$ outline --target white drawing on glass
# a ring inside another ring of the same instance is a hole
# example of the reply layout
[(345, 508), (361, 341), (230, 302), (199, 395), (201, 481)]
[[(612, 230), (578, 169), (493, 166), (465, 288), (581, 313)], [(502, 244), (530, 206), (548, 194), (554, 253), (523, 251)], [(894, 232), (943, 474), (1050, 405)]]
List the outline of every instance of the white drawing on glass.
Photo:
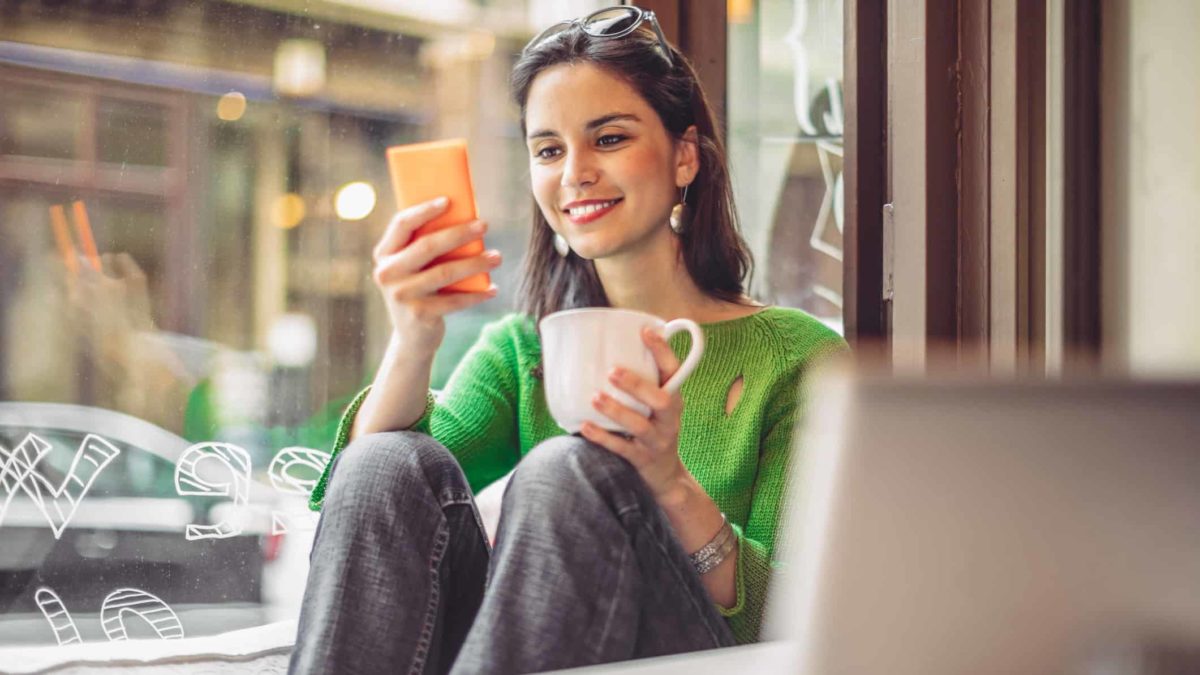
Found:
[(332, 458), (330, 453), (303, 447), (289, 447), (281, 450), (273, 459), (268, 471), (269, 478), (273, 486), (281, 492), (297, 494), (308, 496), (317, 484), (319, 478), (310, 478), (296, 475), (292, 470), (298, 468), (306, 468), (319, 477)]
[(30, 432), (21, 443), (10, 451), (0, 447), (0, 484), (5, 492), (4, 500), (0, 505), (0, 523), (19, 487), (30, 498), (48, 522), (55, 538), (60, 538), (81, 502), (90, 490), (96, 478), (121, 451), (111, 443), (95, 434), (88, 434), (81, 442), (67, 473), (58, 487), (54, 487), (46, 476), (37, 470), (38, 465), (51, 449), (51, 444)]
[[(843, 174), (834, 175), (830, 155), (843, 156), (843, 148), (840, 144), (823, 141), (817, 141), (817, 146), (822, 174), (825, 184), (825, 190), (810, 240), (810, 245), (815, 249), (841, 262), (844, 256), (842, 247), (827, 242), (824, 238), (831, 219), (835, 226), (839, 233), (843, 233), (843, 224), (840, 188)], [(840, 293), (822, 284), (816, 283), (813, 287), (813, 292), (838, 308), (843, 308), (843, 298)]]
[(807, 27), (808, 4), (806, 0), (796, 0), (794, 6), (794, 20), (792, 28), (785, 37), (785, 41), (793, 50), (793, 106), (800, 129), (806, 135), (813, 136), (818, 135), (818, 131), (809, 114), (809, 61), (808, 50), (803, 38)]
[(42, 613), (54, 632), (58, 645), (63, 646), (83, 643), (72, 617), (56, 592), (46, 586), (37, 590), (35, 594), (35, 600)]
[(184, 637), (184, 631), (178, 616), (166, 603), (156, 596), (145, 591), (132, 588), (122, 588), (109, 593), (103, 602), (101, 610), (101, 621), (103, 630), (110, 641), (123, 641), (128, 639), (125, 617), (127, 613), (131, 613), (146, 621), (161, 639), (180, 639)]
[(22, 462), (26, 465), (35, 465), (49, 451), (51, 446), (47, 442), (30, 433), (14, 450), (10, 451), (0, 445), (0, 486), (4, 491), (4, 500), (0, 504), (0, 523), (2, 523), (8, 508), (17, 491), (21, 486), (27, 474), (18, 470), (18, 456), (28, 457), (28, 446), (35, 446), (33, 461)]
[[(797, 0), (792, 4), (793, 14), (792, 24), (783, 41), (792, 49), (793, 111), (802, 136), (826, 137), (816, 142), (825, 190), (809, 240), (813, 249), (840, 262), (844, 256), (842, 247), (827, 240), (830, 219), (834, 220), (839, 233), (843, 230), (842, 174), (833, 170), (831, 155), (844, 156), (840, 138), (845, 131), (844, 108), (841, 83), (829, 70), (830, 65), (826, 62), (823, 73), (818, 59), (824, 49), (832, 47), (840, 55), (841, 44), (829, 45), (831, 22), (842, 16), (842, 2), (824, 0)], [(844, 306), (842, 294), (824, 284), (814, 283), (812, 289), (815, 294), (840, 309)], [(810, 49), (809, 38), (815, 42), (816, 63)], [(820, 82), (824, 81), (812, 91), (813, 80)], [(810, 21), (814, 30), (810, 34)]]
[[(273, 459), (268, 471), (270, 482), (280, 492), (308, 497), (314, 488), (320, 475), (331, 460), (330, 453), (303, 447), (289, 447), (281, 450)], [(283, 534), (292, 528), (307, 530), (315, 529), (319, 515), (305, 509), (298, 511), (272, 511), (272, 534)], [(296, 470), (300, 470), (301, 475), (297, 475)]]
[(825, 85), (828, 100), (829, 110), (822, 113), (823, 120), (827, 133), (832, 136), (841, 137), (844, 133), (844, 115), (841, 84), (836, 78), (827, 78)]
[[(821, 98), (820, 85), (816, 94), (810, 91), (810, 78), (820, 77), (820, 73), (813, 73), (812, 60), (806, 39), (809, 29), (810, 11), (815, 11), (817, 20), (814, 30), (818, 57), (824, 49), (834, 49), (836, 54), (842, 54), (840, 38), (835, 39), (833, 45), (828, 44), (829, 18), (839, 20), (843, 14), (840, 2), (818, 2), (811, 6), (807, 0), (794, 0), (792, 25), (784, 37), (784, 42), (792, 49), (793, 107), (798, 126), (804, 136), (841, 136), (844, 132), (844, 115), (840, 83), (836, 77), (825, 76), (823, 94), (828, 97), (826, 110), (813, 103)], [(814, 115), (819, 115), (819, 120), (814, 120)], [(817, 69), (822, 69), (818, 62)]]
[(813, 231), (810, 237), (810, 245), (815, 249), (839, 261), (843, 260), (843, 249), (824, 240), (831, 219), (835, 226), (840, 234), (843, 230), (842, 219), (836, 216), (838, 187), (841, 177), (840, 173), (835, 176), (830, 157), (832, 155), (843, 157), (843, 149), (840, 145), (819, 140), (816, 145), (825, 188)]
[[(132, 614), (148, 623), (160, 639), (180, 639), (184, 637), (182, 623), (174, 611), (160, 598), (143, 590), (132, 588), (119, 588), (108, 594), (103, 601), (101, 609), (101, 625), (109, 641), (124, 641), (128, 639), (126, 620), (128, 614)], [(36, 591), (35, 600), (54, 633), (59, 646), (83, 643), (74, 620), (56, 592), (48, 587), (41, 587)]]
[[(181, 496), (219, 496), (232, 497), (234, 503), (239, 509), (248, 503), (251, 463), (250, 456), (244, 449), (229, 443), (207, 442), (194, 445), (184, 451), (177, 463), (175, 473), (176, 492)], [(241, 524), (223, 520), (214, 525), (204, 525), (188, 524), (185, 529), (185, 538), (189, 541), (205, 539), (221, 539), (231, 537), (241, 533)], [(198, 468), (204, 463), (220, 463), (230, 474), (230, 480), (206, 480), (200, 476)]]

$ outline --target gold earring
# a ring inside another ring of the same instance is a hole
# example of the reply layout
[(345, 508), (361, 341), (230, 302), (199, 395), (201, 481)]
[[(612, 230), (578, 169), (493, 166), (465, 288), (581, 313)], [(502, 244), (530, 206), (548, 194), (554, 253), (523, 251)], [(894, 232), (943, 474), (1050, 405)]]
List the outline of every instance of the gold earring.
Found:
[(671, 229), (677, 234), (681, 233), (684, 228), (686, 200), (688, 185), (685, 185), (682, 189), (682, 193), (680, 201), (672, 209), (669, 220)]

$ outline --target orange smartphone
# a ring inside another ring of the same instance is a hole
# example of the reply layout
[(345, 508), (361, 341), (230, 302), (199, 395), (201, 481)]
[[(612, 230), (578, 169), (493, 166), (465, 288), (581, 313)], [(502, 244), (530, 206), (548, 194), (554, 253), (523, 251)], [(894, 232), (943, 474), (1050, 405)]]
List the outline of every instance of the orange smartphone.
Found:
[[(445, 212), (419, 228), (414, 235), (414, 240), (433, 232), (476, 219), (477, 212), (470, 174), (465, 138), (396, 146), (387, 149), (387, 163), (398, 208), (403, 209), (442, 196), (448, 197), (449, 203)], [(484, 272), (466, 278), (442, 288), (439, 292), (484, 292), (491, 286), (490, 275)], [(433, 260), (429, 266), (481, 254), (485, 250), (482, 236)]]

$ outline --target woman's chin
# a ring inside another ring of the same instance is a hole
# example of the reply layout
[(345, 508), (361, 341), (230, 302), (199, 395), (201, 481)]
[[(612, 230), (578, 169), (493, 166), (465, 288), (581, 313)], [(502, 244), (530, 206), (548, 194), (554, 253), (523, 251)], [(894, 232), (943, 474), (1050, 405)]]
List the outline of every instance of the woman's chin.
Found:
[(593, 237), (586, 237), (581, 241), (572, 242), (571, 247), (573, 252), (580, 257), (589, 260), (593, 260), (611, 255), (614, 249), (613, 242), (605, 241), (598, 241)]
[(599, 257), (605, 257), (602, 255), (598, 256), (593, 252), (583, 248), (574, 248), (573, 246), (572, 251), (579, 257), (586, 260), (595, 260)]
[(585, 244), (573, 249), (578, 256), (584, 259), (594, 261), (612, 257), (621, 253), (622, 247), (610, 243), (598, 244), (593, 243), (591, 244)]

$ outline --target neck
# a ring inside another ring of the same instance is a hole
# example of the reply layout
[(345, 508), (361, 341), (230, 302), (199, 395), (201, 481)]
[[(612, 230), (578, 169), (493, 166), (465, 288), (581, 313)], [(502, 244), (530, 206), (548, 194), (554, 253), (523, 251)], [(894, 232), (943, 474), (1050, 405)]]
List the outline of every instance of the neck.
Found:
[(704, 294), (691, 277), (679, 254), (679, 239), (671, 233), (665, 233), (665, 239), (653, 245), (595, 261), (596, 270), (611, 305), (616, 308), (631, 309), (649, 313), (666, 320), (689, 318), (699, 321), (725, 303)]

